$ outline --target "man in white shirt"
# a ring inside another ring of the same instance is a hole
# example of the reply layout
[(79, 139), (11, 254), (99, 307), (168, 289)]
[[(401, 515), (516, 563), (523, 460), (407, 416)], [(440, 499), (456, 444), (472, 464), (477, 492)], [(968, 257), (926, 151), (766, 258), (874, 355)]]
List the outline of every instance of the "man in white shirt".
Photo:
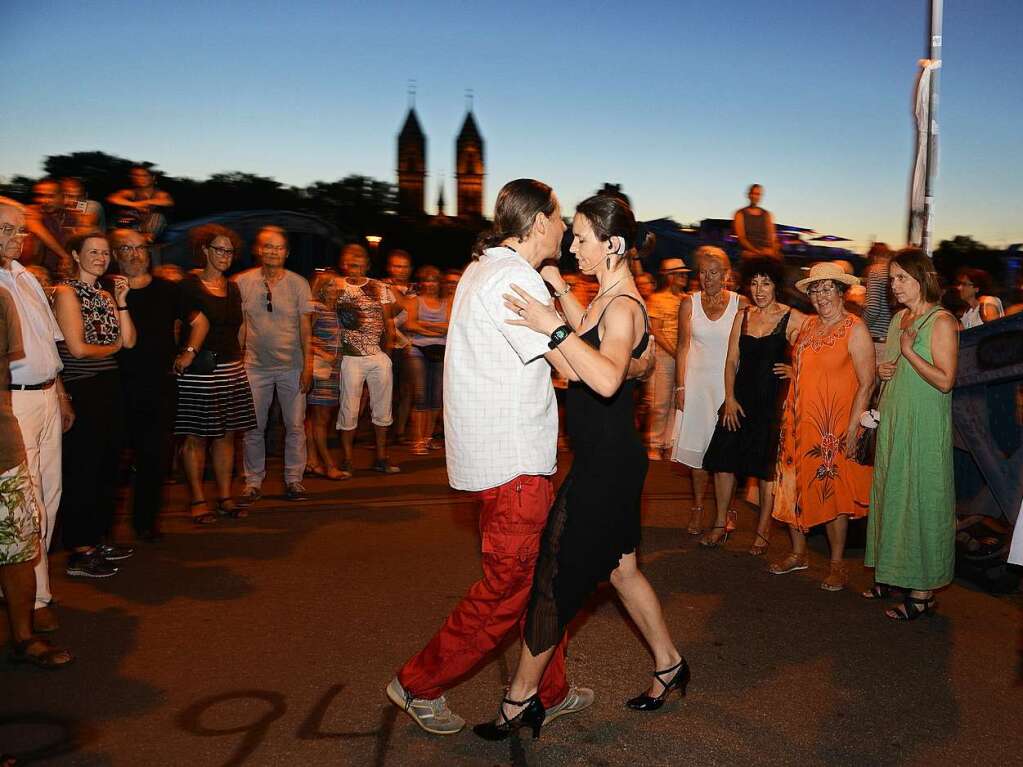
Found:
[[(546, 259), (559, 255), (565, 227), (557, 198), (547, 184), (521, 178), (504, 185), (496, 202), (494, 231), (480, 239), (485, 248), (463, 274), (455, 295), (448, 332), (444, 371), (444, 419), (449, 481), (453, 488), (477, 492), (480, 502), (483, 578), (472, 587), (424, 649), (406, 663), (387, 687), (387, 696), (427, 732), (452, 735), (462, 729), (465, 720), (450, 711), (442, 694), (481, 662), (521, 620), (528, 601), (542, 533), (554, 496), (551, 476), (556, 472), (557, 412), (549, 365), (555, 344), (524, 327), (507, 324), (516, 317), (504, 304), (503, 294), (511, 294), (513, 283), (545, 303), (551, 298), (536, 268)], [(592, 690), (567, 686), (564, 655), (567, 638), (562, 639), (538, 688), (548, 722), (564, 714), (582, 710), (593, 702)]]
[(62, 434), (70, 428), (74, 420), (73, 407), (58, 375), (63, 367), (55, 343), (63, 338), (43, 289), (33, 275), (19, 263), (25, 223), (24, 214), (13, 206), (0, 205), (0, 246), (0, 286), (9, 292), (16, 308), (21, 329), (24, 356), (10, 362), (12, 408), (22, 433), (29, 475), (42, 512), (40, 523), (40, 554), (35, 566), (36, 590), (34, 624), (36, 631), (53, 631), (58, 627), (56, 618), (49, 606), (51, 601), (47, 553), (51, 540), (62, 491)]

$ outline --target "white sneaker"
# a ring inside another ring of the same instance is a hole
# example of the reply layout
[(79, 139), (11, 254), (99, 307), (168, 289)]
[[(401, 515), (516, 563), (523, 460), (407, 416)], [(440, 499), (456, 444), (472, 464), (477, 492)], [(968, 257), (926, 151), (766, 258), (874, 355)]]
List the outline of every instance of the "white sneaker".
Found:
[(594, 691), (589, 688), (572, 686), (562, 702), (547, 710), (543, 725), (545, 726), (562, 715), (579, 712), (589, 707), (594, 701)]
[(465, 727), (465, 720), (452, 712), (448, 707), (444, 695), (434, 699), (425, 699), (415, 698), (403, 688), (396, 676), (391, 680), (386, 689), (386, 693), (390, 701), (407, 713), (426, 732), (439, 735), (454, 735)]

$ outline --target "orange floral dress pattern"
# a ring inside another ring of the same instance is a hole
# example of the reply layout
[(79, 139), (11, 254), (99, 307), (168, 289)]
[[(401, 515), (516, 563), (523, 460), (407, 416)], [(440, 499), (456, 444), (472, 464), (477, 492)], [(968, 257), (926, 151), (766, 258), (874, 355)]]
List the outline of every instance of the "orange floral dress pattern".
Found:
[(793, 353), (794, 378), (783, 409), (773, 517), (804, 531), (844, 514), (854, 518), (866, 516), (869, 504), (872, 469), (845, 458), (844, 447), (858, 382), (848, 346), (851, 329), (860, 319), (850, 314), (834, 328), (822, 334), (819, 318), (814, 317), (806, 322), (795, 342)]

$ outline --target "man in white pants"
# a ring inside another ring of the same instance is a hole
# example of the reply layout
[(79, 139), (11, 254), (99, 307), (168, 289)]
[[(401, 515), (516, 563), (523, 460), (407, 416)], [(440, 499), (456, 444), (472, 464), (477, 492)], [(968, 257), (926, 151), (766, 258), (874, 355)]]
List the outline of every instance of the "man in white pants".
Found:
[(56, 341), (64, 340), (45, 294), (37, 279), (19, 263), (25, 224), (24, 213), (11, 205), (0, 205), (0, 285), (10, 293), (17, 311), (21, 332), (24, 357), (10, 361), (12, 407), (23, 437), (29, 475), (42, 512), (40, 523), (40, 553), (35, 566), (36, 594), (33, 622), (36, 632), (56, 631), (58, 624), (52, 609), (47, 554), (62, 493), (62, 434), (70, 428), (75, 418), (69, 395), (64, 391), (59, 375), (63, 367), (56, 348)]
[(258, 234), (253, 248), (260, 265), (234, 276), (241, 295), (244, 320), (244, 363), (254, 402), (257, 426), (243, 434), (244, 487), (241, 502), (251, 504), (261, 498), (263, 481), (266, 475), (265, 433), (269, 411), (276, 390), (285, 429), (284, 474), (285, 493), (288, 500), (299, 501), (306, 498), (302, 480), (306, 464), (305, 415), (305, 396), (312, 382), (311, 325), (312, 299), (309, 284), (304, 278), (284, 268), (288, 252), (287, 235), (279, 226), (264, 226)]
[(341, 437), (344, 460), (342, 470), (352, 472), (352, 451), (364, 385), (368, 386), (375, 437), (376, 459), (372, 468), (383, 474), (399, 473), (400, 468), (390, 463), (387, 454), (387, 433), (392, 421), (393, 368), (390, 353), (395, 337), (394, 312), (397, 305), (389, 287), (385, 283), (366, 277), (370, 261), (366, 249), (352, 243), (342, 250), (341, 265), (344, 276), (338, 300), (342, 358), (340, 376), (340, 406), (337, 424)]

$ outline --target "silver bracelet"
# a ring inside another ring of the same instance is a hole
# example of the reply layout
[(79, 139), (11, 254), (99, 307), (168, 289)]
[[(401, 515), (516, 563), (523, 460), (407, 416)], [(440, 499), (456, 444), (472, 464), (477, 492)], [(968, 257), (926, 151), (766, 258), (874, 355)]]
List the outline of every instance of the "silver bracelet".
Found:
[(565, 289), (561, 291), (555, 291), (553, 295), (554, 298), (560, 298), (570, 293), (571, 291), (571, 285), (566, 285)]

